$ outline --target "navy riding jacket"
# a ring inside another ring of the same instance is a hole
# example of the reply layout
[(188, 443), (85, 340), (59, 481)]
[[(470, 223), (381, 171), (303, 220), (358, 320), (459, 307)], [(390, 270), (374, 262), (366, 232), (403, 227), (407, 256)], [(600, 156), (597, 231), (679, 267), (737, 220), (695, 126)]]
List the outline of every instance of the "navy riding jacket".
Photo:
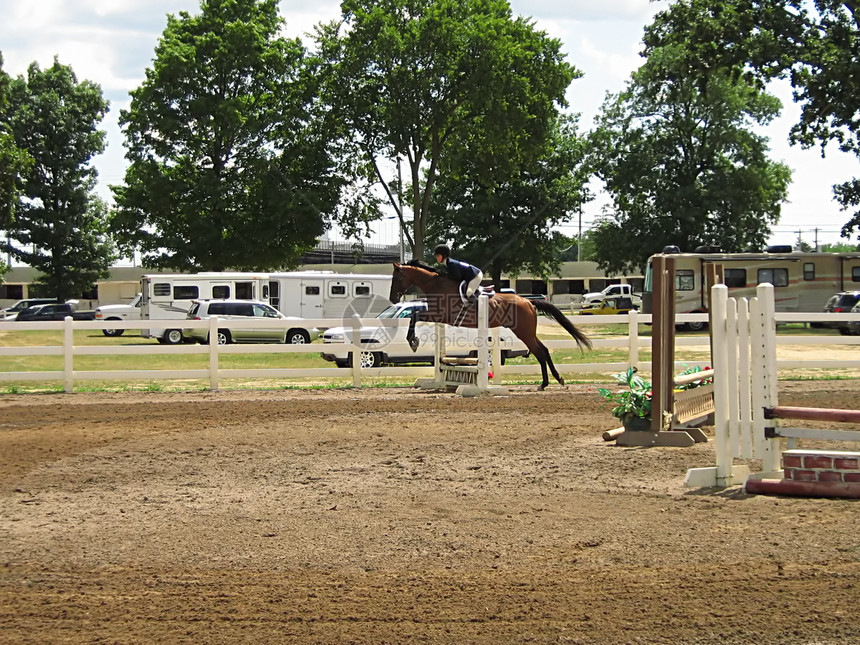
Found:
[(478, 268), (465, 262), (459, 261), (449, 257), (445, 262), (448, 277), (458, 281), (469, 281), (475, 278), (480, 272)]

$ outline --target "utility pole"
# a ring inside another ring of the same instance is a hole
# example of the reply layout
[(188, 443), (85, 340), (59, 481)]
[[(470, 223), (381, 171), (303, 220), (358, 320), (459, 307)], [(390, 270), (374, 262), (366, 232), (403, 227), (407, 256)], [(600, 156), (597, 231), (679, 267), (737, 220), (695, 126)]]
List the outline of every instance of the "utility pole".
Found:
[(580, 205), (578, 214), (579, 220), (578, 232), (577, 249), (577, 262), (581, 261), (582, 232), (582, 208)]
[(817, 227), (812, 230), (814, 230), (815, 250), (817, 252), (819, 251), (818, 236), (819, 227), (818, 229)]

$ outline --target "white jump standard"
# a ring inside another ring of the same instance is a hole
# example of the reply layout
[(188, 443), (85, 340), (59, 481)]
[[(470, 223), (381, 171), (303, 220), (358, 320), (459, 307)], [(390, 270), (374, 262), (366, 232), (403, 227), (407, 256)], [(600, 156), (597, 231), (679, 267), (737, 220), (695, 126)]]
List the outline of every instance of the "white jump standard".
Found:
[[(455, 389), (460, 396), (470, 397), (482, 395), (491, 395), (508, 394), (508, 388), (489, 384), (490, 350), (488, 339), (491, 331), (488, 327), (488, 296), (482, 294), (478, 301), (478, 330), (477, 359), (473, 362), (462, 359), (446, 359), (444, 355), (444, 332), (440, 329), (436, 335), (434, 367), (434, 379), (419, 379), (415, 386), (426, 389), (440, 390)], [(498, 330), (492, 330), (492, 342), (496, 363), (501, 364), (501, 354), (498, 348)], [(437, 323), (440, 327), (444, 323)]]

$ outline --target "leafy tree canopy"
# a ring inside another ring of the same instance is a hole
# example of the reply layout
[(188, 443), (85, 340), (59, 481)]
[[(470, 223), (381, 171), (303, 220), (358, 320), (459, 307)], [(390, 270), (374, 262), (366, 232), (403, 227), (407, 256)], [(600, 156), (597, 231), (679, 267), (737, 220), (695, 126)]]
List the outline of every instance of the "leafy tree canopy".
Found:
[(96, 281), (108, 275), (108, 269), (115, 258), (114, 249), (106, 233), (106, 206), (94, 194), (96, 172), (90, 163), (93, 156), (104, 151), (105, 133), (97, 128), (109, 108), (99, 86), (89, 81), (78, 81), (71, 67), (63, 65), (55, 58), (53, 65), (43, 71), (36, 63), (31, 64), (26, 78), (20, 76), (11, 83), (9, 106), (11, 129), (18, 147), (28, 152), (34, 162), (23, 177), (15, 218), (8, 229), (13, 244), (0, 243), (4, 251), (40, 272), (39, 284), (44, 287), (43, 292), (61, 298), (76, 297), (93, 288)]
[(625, 92), (607, 100), (592, 139), (594, 167), (613, 200), (613, 209), (593, 230), (598, 265), (612, 273), (640, 273), (648, 256), (672, 243), (687, 251), (701, 244), (715, 245), (730, 251), (765, 245), (772, 222), (777, 222), (791, 176), (787, 166), (768, 160), (767, 140), (751, 132), (752, 123), (765, 124), (777, 114), (782, 104), (752, 83), (733, 78), (733, 69), (714, 69), (706, 80), (685, 75), (676, 46), (651, 50), (647, 63), (635, 72)]
[(10, 225), (14, 216), (14, 209), (17, 204), (18, 194), (21, 177), (32, 166), (32, 159), (28, 153), (17, 146), (11, 125), (11, 117), (8, 98), (10, 89), (11, 79), (3, 70), (3, 59), (0, 53), (0, 228), (5, 229)]
[(523, 272), (545, 276), (560, 271), (561, 251), (569, 246), (569, 240), (553, 228), (569, 220), (588, 198), (583, 162), (587, 143), (576, 132), (576, 118), (559, 116), (552, 125), (544, 142), (544, 151), (504, 177), (495, 169), (496, 183), (488, 186), (481, 182), (483, 160), (466, 145), (458, 146), (454, 153), (445, 158), (434, 195), (428, 234), (433, 240), (450, 241), (462, 257), (479, 266), (498, 284), (502, 273), (516, 274)]
[[(529, 158), (543, 154), (548, 125), (564, 101), (566, 89), (579, 72), (563, 60), (560, 42), (535, 29), (529, 19), (513, 18), (507, 0), (347, 0), (342, 3), (342, 19), (317, 28), (321, 72), (325, 79), (324, 102), (330, 107), (332, 119), (341, 135), (344, 153), (361, 163), (352, 170), (369, 181), (379, 180), (406, 229), (406, 220), (399, 208), (392, 170), (395, 158), (408, 161), (409, 208), (412, 216), (408, 242), (415, 257), (423, 257), (432, 195), (445, 155), (467, 140), (471, 153), (481, 157), (474, 180), (487, 187), (504, 181)], [(372, 207), (357, 210), (368, 222), (379, 215)]]
[(124, 185), (112, 187), (118, 207), (110, 225), (126, 253), (138, 248), (146, 266), (194, 270), (267, 269), (291, 267), (325, 230), (328, 215), (335, 211), (343, 183), (332, 173), (328, 138), (315, 115), (313, 77), (303, 73), (306, 52), (299, 41), (279, 37), (278, 0), (201, 0), (201, 14), (170, 16), (143, 84), (133, 92), (130, 109), (121, 113), (130, 162)]
[[(657, 16), (645, 34), (646, 54), (668, 45), (676, 45), (682, 53), (687, 75), (703, 83), (715, 68), (733, 68), (736, 74), (763, 85), (773, 78), (788, 77), (794, 89), (794, 97), (801, 107), (801, 117), (791, 130), (790, 139), (806, 148), (819, 144), (824, 155), (828, 144), (832, 142), (845, 152), (860, 155), (860, 5), (853, 0), (679, 0)], [(844, 209), (852, 213), (842, 232), (845, 238), (860, 228), (860, 179), (855, 178), (834, 186), (835, 197)]]

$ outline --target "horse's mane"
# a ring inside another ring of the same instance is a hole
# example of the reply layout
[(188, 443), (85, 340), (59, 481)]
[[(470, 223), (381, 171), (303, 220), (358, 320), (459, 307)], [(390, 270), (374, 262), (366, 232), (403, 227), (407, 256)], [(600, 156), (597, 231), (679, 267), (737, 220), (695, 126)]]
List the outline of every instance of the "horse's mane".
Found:
[(417, 258), (414, 258), (405, 263), (406, 265), (415, 267), (423, 269), (433, 273), (438, 274), (439, 272), (436, 268), (429, 265)]

